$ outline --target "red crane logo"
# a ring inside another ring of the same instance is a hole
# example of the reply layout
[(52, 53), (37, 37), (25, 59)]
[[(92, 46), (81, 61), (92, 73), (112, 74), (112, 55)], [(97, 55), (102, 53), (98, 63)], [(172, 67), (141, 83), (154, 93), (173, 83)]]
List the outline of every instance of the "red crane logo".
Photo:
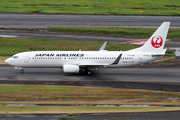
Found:
[(152, 46), (155, 48), (160, 48), (161, 47), (163, 43), (163, 39), (159, 36), (154, 36), (151, 41)]

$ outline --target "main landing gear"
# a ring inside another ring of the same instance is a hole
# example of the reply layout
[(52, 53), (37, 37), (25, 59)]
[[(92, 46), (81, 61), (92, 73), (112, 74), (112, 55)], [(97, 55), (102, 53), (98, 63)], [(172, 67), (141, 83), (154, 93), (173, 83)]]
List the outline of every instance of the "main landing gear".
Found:
[(92, 73), (92, 71), (90, 70), (86, 70), (86, 74), (89, 75), (93, 74)]
[(87, 75), (91, 75), (92, 73), (92, 71), (87, 68), (81, 68), (80, 71), (81, 72), (85, 73)]
[(24, 70), (22, 69), (21, 68), (20, 73), (24, 73)]

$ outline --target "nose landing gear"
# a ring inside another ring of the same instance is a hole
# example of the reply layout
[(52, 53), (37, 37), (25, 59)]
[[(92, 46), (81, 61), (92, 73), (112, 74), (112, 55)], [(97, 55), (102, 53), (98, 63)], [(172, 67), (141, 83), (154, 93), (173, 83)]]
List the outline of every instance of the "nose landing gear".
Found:
[(15, 69), (19, 69), (20, 71), (20, 73), (24, 73), (24, 72), (23, 68), (19, 67), (15, 67)]

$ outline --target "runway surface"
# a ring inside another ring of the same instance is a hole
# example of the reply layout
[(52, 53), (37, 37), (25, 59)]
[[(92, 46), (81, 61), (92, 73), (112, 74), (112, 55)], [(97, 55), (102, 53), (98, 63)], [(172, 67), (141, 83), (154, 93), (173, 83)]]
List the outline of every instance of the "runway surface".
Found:
[[(71, 34), (67, 34), (59, 32), (55, 32), (37, 31), (25, 31), (7, 30), (0, 30), (0, 35), (4, 35), (6, 37), (12, 37), (12, 36), (16, 38), (36, 38), (34, 39), (42, 38), (54, 40), (70, 40), (87, 41), (94, 41), (103, 42), (107, 41), (111, 43), (129, 43), (142, 41), (146, 41), (146, 39), (141, 38), (123, 37), (104, 36), (96, 35), (83, 35)], [(180, 40), (176, 39), (172, 39), (168, 41), (167, 41), (165, 45), (165, 47), (169, 48), (170, 47), (179, 47), (180, 45)]]
[(13, 115), (0, 115), (1, 120), (2, 119), (9, 120), (35, 120), (33, 119), (40, 120), (57, 120), (58, 117), (66, 117), (73, 118), (79, 120), (178, 120), (179, 117), (180, 119), (180, 111), (172, 111), (168, 112), (154, 112), (136, 113), (106, 113), (88, 114), (80, 114), (76, 116), (68, 116), (67, 114), (63, 114), (47, 115)]
[(6, 14), (1, 13), (0, 16), (0, 28), (4, 27), (5, 28), (47, 28), (51, 26), (123, 26), (142, 27), (158, 27), (161, 23), (165, 21), (169, 21), (172, 23), (171, 26), (176, 28), (180, 27), (179, 20), (180, 22), (180, 17), (166, 16), (119, 16), (105, 15), (107, 16), (101, 15), (58, 15), (38, 14)]
[(122, 37), (105, 36), (93, 35), (82, 35), (74, 34), (70, 34), (59, 32), (54, 32), (38, 31), (25, 31), (9, 30), (0, 30), (0, 35), (6, 35), (6, 37), (11, 37), (13, 34), (13, 37), (18, 38), (37, 38), (35, 39), (42, 38), (56, 40), (72, 40), (87, 41), (85, 40), (93, 41), (97, 41), (102, 42), (107, 41), (112, 43), (123, 42), (127, 41), (141, 39), (139, 38)]
[(38, 69), (36, 68), (30, 68), (24, 69), (25, 73), (21, 74), (18, 69), (17, 71), (12, 67), (1, 66), (0, 69), (0, 84), (34, 84), (55, 85), (63, 85), (82, 86), (101, 87), (120, 88), (141, 89), (153, 90), (168, 91), (180, 92), (180, 71), (179, 66), (163, 67), (147, 67), (149, 68), (144, 67), (120, 68), (111, 68), (101, 69), (97, 71), (95, 70), (93, 71), (93, 75), (88, 76), (83, 73), (79, 74), (64, 74), (61, 69), (49, 68)]

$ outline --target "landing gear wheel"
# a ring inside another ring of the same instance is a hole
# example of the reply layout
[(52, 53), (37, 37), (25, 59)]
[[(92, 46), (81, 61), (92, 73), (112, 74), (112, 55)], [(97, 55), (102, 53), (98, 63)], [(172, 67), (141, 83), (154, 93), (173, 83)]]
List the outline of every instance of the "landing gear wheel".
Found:
[(87, 70), (87, 73), (86, 71), (87, 75), (91, 75), (92, 74), (91, 70)]
[(20, 73), (24, 73), (24, 70), (22, 69), (21, 68)]

